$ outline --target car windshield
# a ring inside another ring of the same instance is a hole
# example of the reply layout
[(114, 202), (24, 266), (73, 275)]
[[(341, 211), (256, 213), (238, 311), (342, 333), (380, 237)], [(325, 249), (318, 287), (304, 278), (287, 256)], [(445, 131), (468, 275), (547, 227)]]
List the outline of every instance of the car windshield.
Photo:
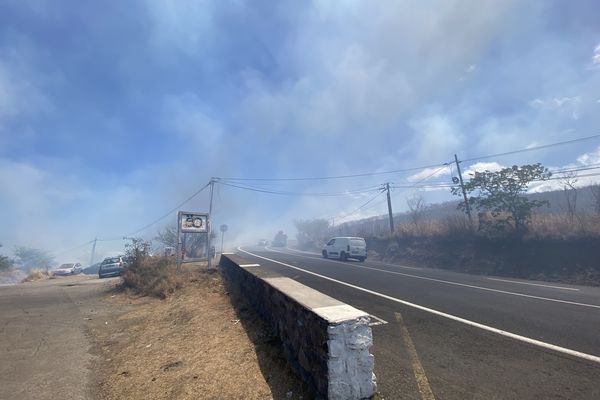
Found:
[(66, 269), (71, 268), (75, 265), (73, 264), (63, 264), (57, 269)]
[(103, 264), (109, 264), (118, 263), (120, 262), (120, 258), (119, 257), (115, 257), (113, 258), (108, 258), (104, 260)]

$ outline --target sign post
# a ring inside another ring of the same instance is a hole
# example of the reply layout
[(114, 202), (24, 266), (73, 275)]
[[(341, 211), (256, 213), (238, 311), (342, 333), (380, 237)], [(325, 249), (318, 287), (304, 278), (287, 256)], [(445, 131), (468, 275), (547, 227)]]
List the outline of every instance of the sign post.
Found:
[[(181, 264), (185, 262), (191, 262), (209, 260), (210, 258), (210, 252), (208, 236), (209, 234), (209, 214), (203, 213), (178, 211), (177, 229), (177, 272), (180, 272)], [(206, 235), (206, 250), (203, 257), (197, 258), (185, 259), (186, 244), (182, 242), (182, 232), (186, 241), (188, 234), (199, 234)]]
[(223, 252), (224, 234), (228, 229), (228, 226), (226, 224), (222, 224), (220, 227), (220, 230), (222, 234), (221, 253), (220, 251), (221, 256)]

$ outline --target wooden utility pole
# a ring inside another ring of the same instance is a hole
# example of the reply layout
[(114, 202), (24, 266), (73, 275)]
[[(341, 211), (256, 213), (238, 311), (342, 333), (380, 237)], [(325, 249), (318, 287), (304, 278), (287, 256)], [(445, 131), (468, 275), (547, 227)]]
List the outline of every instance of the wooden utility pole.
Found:
[(456, 153), (455, 155), (455, 161), (457, 168), (461, 188), (465, 204), (465, 209), (469, 219), (469, 222), (472, 223), (472, 217), (471, 212), (470, 205), (467, 198), (466, 191), (464, 185), (461, 171), (460, 167), (460, 163), (458, 159)]
[(91, 253), (90, 266), (93, 265), (95, 256), (95, 252), (97, 240), (97, 238), (95, 238), (93, 242), (93, 245)]
[(386, 183), (387, 199), (389, 218), (389, 222), (391, 235), (395, 234), (394, 233), (394, 225), (392, 209), (390, 193), (390, 188), (389, 183)]
[(212, 217), (213, 197), (215, 178), (211, 178), (210, 185), (210, 193), (209, 214), (207, 232), (208, 238), (207, 236), (207, 241), (208, 269), (211, 270), (212, 268), (211, 235)]

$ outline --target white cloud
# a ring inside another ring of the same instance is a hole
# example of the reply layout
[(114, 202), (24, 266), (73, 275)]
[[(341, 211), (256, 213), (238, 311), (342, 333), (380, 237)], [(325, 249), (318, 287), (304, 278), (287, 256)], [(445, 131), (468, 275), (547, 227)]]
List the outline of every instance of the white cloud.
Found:
[(463, 173), (465, 177), (471, 176), (476, 172), (482, 172), (486, 171), (495, 172), (507, 167), (496, 162), (479, 162), (469, 166)]
[(600, 146), (593, 151), (586, 153), (582, 155), (577, 158), (577, 162), (583, 165), (598, 164), (600, 163)]
[(410, 146), (413, 150), (411, 157), (415, 159), (431, 162), (433, 160), (441, 162), (448, 160), (454, 152), (462, 146), (463, 134), (461, 133), (458, 125), (449, 115), (441, 114), (434, 114), (421, 118), (416, 118), (409, 121), (408, 124), (413, 130), (414, 134)]
[(592, 65), (596, 67), (600, 67), (600, 42), (595, 48), (593, 53), (592, 60)]
[(417, 182), (415, 181), (422, 182), (420, 181), (426, 182), (426, 181), (437, 177), (444, 176), (449, 174), (449, 167), (427, 168), (419, 172), (408, 177), (407, 180), (410, 182)]
[[(154, 45), (163, 50), (169, 50), (176, 49), (188, 55), (200, 54), (205, 51), (208, 45), (216, 38), (214, 34), (216, 30), (213, 12), (214, 2), (205, 0), (197, 1), (160, 2), (145, 0), (144, 3), (154, 27), (151, 40)], [(168, 57), (161, 62), (170, 62)]]
[(531, 107), (542, 110), (556, 110), (565, 107), (570, 107), (574, 108), (581, 103), (581, 99), (578, 95), (574, 97), (562, 97), (560, 98), (556, 97), (549, 99), (544, 100), (537, 98), (529, 103)]

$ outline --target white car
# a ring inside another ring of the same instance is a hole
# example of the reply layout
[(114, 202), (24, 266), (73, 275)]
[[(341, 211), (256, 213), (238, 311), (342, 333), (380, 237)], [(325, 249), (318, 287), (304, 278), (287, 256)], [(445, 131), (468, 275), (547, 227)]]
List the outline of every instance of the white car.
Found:
[(329, 240), (322, 250), (322, 254), (324, 258), (331, 258), (329, 257), (337, 258), (344, 261), (350, 258), (354, 258), (361, 262), (363, 262), (367, 257), (367, 250), (364, 238), (356, 237), (336, 237)]
[(53, 275), (57, 276), (62, 275), (73, 275), (78, 274), (82, 272), (82, 267), (80, 263), (66, 263), (61, 265), (53, 271)]

